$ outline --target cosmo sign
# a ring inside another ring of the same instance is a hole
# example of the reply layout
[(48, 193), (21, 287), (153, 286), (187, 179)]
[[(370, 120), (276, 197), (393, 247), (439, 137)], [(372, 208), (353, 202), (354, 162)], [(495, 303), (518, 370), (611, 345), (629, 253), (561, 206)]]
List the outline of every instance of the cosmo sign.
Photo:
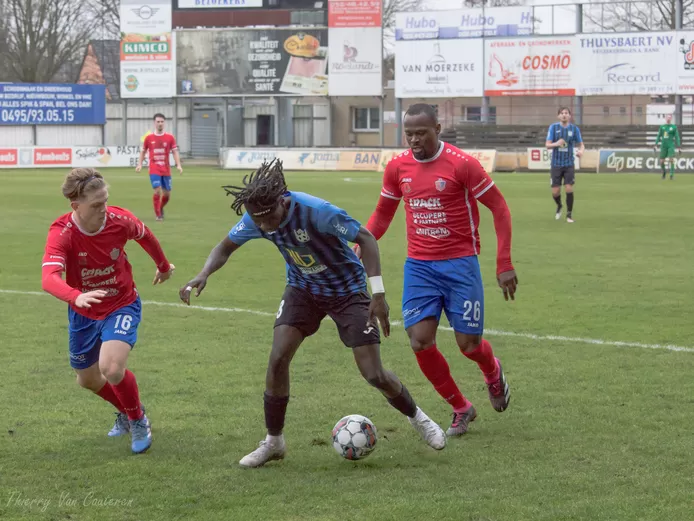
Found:
[(484, 36), (514, 36), (529, 35), (533, 33), (533, 19), (531, 7), (502, 7), (504, 8), (467, 9), (444, 11), (412, 12), (396, 13), (396, 21), (395, 36), (396, 40), (455, 39), (464, 38), (474, 38)]
[(567, 96), (574, 95), (577, 72), (575, 64), (575, 37), (486, 39), (485, 47), (486, 72), (484, 76), (486, 96), (528, 95), (557, 96)]
[(577, 65), (580, 72), (576, 90), (576, 95), (644, 95), (676, 93), (678, 48), (676, 32), (661, 32), (657, 33), (636, 33), (588, 35), (582, 34), (577, 36)]

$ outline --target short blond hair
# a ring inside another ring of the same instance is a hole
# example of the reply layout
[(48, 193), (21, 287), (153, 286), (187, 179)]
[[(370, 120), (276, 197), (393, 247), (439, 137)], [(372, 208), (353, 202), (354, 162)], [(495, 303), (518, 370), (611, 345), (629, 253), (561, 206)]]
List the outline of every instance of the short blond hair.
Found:
[(107, 185), (102, 175), (96, 170), (92, 168), (75, 168), (67, 175), (62, 186), (62, 192), (64, 196), (71, 201), (75, 201), (80, 199), (85, 195), (100, 189), (106, 188)]

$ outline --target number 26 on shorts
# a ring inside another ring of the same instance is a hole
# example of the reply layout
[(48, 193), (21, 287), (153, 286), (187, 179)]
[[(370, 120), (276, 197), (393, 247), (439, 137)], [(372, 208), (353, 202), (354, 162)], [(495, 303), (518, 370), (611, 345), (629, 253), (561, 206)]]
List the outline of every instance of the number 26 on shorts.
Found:
[[(476, 322), (480, 321), (481, 315), (481, 305), (480, 301), (474, 301), (474, 302), (467, 300), (463, 304), (464, 311), (463, 318), (465, 320), (470, 321), (471, 319)], [(472, 312), (472, 317), (470, 316)]]

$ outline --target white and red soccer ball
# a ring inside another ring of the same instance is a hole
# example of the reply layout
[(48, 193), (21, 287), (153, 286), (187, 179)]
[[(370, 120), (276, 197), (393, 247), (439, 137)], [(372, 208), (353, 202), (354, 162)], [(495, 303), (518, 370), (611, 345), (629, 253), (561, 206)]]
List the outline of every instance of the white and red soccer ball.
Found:
[(337, 453), (344, 458), (350, 460), (356, 460), (364, 458), (370, 454), (375, 448), (378, 437), (375, 425), (367, 417), (355, 414), (346, 416), (339, 420), (332, 431), (333, 446)]

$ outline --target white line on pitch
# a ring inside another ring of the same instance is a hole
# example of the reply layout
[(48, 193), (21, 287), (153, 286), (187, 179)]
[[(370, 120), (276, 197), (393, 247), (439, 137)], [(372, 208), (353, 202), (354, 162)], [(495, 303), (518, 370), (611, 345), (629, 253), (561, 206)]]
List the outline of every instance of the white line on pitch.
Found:
[[(521, 338), (543, 341), (553, 341), (579, 343), (617, 347), (626, 347), (663, 350), (694, 353), (694, 347), (688, 347), (669, 344), (648, 344), (635, 342), (615, 341), (600, 339), (551, 335), (540, 335), (529, 333), (511, 332), (492, 329), (485, 329), (485, 335), (494, 336), (501, 336)], [(272, 317), (276, 313), (239, 308), (217, 307), (193, 305), (189, 306), (181, 303), (150, 301), (143, 301), (143, 304), (157, 306), (172, 307), (195, 310), (217, 312), (253, 314), (251, 315)], [(45, 292), (10, 290), (0, 289), (0, 294), (10, 294), (44, 296), (49, 296)], [(392, 325), (399, 326), (403, 324), (399, 321), (391, 321)], [(450, 327), (441, 326), (440, 329), (447, 331), (453, 331)]]

